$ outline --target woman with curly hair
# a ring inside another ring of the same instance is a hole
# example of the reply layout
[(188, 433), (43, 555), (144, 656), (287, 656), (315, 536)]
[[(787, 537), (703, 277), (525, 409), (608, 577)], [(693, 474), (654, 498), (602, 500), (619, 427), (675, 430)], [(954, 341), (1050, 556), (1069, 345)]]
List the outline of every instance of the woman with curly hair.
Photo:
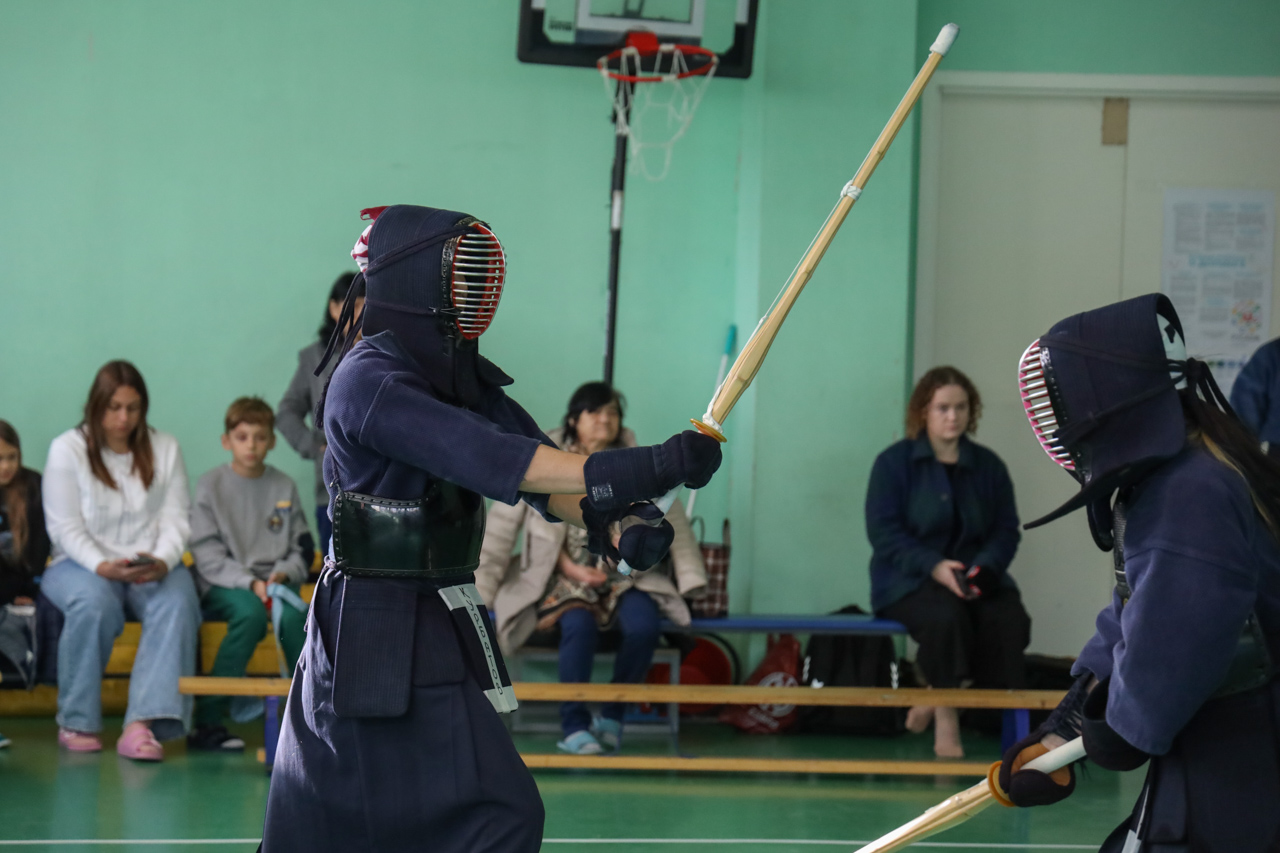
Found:
[[(1013, 487), (1005, 465), (993, 451), (972, 441), (981, 412), (981, 395), (967, 376), (956, 368), (947, 366), (930, 369), (918, 382), (907, 405), (906, 437), (881, 453), (874, 463), (865, 504), (867, 531), (874, 550), (870, 564), (872, 605), (877, 616), (902, 622), (919, 645), (916, 668), (931, 687), (1019, 688), (1025, 685), (1023, 653), (1030, 639), (1030, 621), (1008, 569), (1020, 539)], [(955, 708), (914, 707), (908, 713), (907, 728), (922, 733), (932, 721), (935, 725), (935, 754), (944, 758), (963, 757)]]

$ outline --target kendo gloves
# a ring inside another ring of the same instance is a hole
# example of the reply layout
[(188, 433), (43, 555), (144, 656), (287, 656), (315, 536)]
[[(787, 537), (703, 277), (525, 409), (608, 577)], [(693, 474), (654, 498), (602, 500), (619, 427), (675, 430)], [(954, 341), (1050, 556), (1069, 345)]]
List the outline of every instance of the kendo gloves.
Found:
[(1105, 717), (1110, 679), (1103, 680), (1090, 689), (1093, 675), (1087, 672), (1081, 676), (1044, 724), (1005, 752), (999, 772), (999, 785), (1013, 804), (1019, 806), (1032, 806), (1056, 803), (1070, 795), (1075, 787), (1074, 771), (1068, 766), (1048, 774), (1020, 769), (1023, 765), (1049, 751), (1040, 741), (1048, 734), (1056, 734), (1066, 742), (1082, 735), (1087, 757), (1105, 769), (1123, 771), (1135, 769), (1151, 757), (1130, 744), (1108, 724)]
[[(581, 502), (584, 522), (589, 534), (589, 551), (618, 563), (624, 561), (634, 570), (642, 571), (653, 566), (665, 556), (674, 538), (674, 529), (655, 505), (649, 502), (682, 485), (698, 489), (708, 483), (722, 461), (720, 441), (690, 430), (672, 437), (663, 444), (601, 451), (591, 455), (584, 464), (586, 496)], [(612, 527), (617, 522), (621, 531), (617, 547), (612, 542)]]
[[(585, 497), (580, 503), (588, 535), (588, 548), (591, 553), (608, 558), (617, 564), (624, 560), (633, 570), (643, 571), (655, 565), (666, 555), (674, 538), (674, 529), (655, 505), (649, 502), (636, 503), (618, 510), (600, 511), (593, 508)], [(617, 521), (622, 532), (616, 548), (612, 541), (612, 526)]]
[(681, 485), (696, 489), (706, 485), (721, 464), (722, 456), (719, 441), (688, 429), (659, 445), (606, 450), (592, 454), (585, 463), (586, 500), (595, 511), (606, 512), (624, 509), (636, 502), (655, 499)]
[(1071, 689), (1045, 722), (1030, 734), (1005, 751), (998, 775), (999, 786), (1014, 805), (1024, 807), (1053, 804), (1064, 799), (1074, 791), (1075, 783), (1074, 771), (1069, 765), (1049, 774), (1032, 770), (1021, 770), (1022, 766), (1049, 751), (1040, 741), (1046, 736), (1053, 733), (1068, 742), (1080, 735), (1083, 719), (1083, 710), (1089, 695), (1089, 684), (1093, 676), (1086, 672), (1075, 683)]

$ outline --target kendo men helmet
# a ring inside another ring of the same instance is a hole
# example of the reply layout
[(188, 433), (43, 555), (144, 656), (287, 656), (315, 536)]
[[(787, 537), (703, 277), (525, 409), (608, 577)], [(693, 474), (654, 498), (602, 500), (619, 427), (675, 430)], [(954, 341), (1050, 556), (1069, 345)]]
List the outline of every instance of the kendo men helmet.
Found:
[[(450, 316), (457, 335), (469, 340), (477, 338), (488, 329), (500, 301), (505, 281), (506, 257), (501, 243), (486, 223), (464, 213), (409, 205), (363, 209), (360, 216), (373, 222), (364, 230), (352, 253), (369, 283), (379, 280), (378, 290), (385, 290), (383, 302), (398, 309)], [(426, 286), (435, 275), (439, 268), (439, 290)], [(393, 276), (389, 268), (401, 264)]]
[[(411, 205), (397, 205), (365, 209), (361, 217), (372, 221), (359, 238), (352, 253), (366, 281), (366, 302), (359, 326), (365, 338), (389, 330), (437, 392), (451, 402), (469, 406), (477, 403), (485, 385), (510, 385), (510, 377), (478, 354), (477, 339), (488, 329), (497, 310), (505, 285), (506, 259), (504, 247), (488, 225), (477, 218), (461, 212)], [(345, 327), (354, 309), (344, 305), (344, 318), (339, 319), (339, 330)], [(342, 345), (345, 351), (354, 339), (354, 328)]]
[(1190, 384), (1222, 397), (1203, 362), (1187, 359), (1182, 326), (1170, 300), (1162, 294), (1151, 294), (1075, 315), (1059, 322), (1026, 349), (1018, 364), (1019, 394), (1036, 437), (1048, 456), (1081, 483), (1080, 492), (1054, 511), (1024, 526), (1029, 530), (1089, 504), (1091, 528), (1100, 547), (1110, 549), (1110, 497), (1118, 489), (1136, 482), (1160, 463), (1180, 453), (1186, 442), (1186, 425), (1178, 389)]

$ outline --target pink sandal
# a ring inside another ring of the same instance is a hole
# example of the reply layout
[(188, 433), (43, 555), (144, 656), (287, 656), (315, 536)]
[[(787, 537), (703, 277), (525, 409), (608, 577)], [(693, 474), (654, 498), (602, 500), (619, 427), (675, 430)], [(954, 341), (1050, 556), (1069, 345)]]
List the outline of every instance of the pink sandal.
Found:
[(143, 722), (134, 722), (127, 725), (116, 746), (117, 753), (122, 756), (137, 761), (159, 762), (163, 760), (164, 752), (162, 745), (158, 742), (148, 725)]
[(100, 737), (96, 734), (78, 731), (66, 728), (60, 727), (58, 733), (58, 741), (61, 746), (72, 752), (83, 753), (101, 752), (103, 748)]

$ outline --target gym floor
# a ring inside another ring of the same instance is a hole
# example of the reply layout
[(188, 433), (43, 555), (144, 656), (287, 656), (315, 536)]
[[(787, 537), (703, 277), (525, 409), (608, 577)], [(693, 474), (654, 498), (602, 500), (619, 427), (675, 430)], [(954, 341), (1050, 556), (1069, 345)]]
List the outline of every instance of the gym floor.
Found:
[[(547, 808), (544, 849), (569, 853), (619, 853), (631, 850), (658, 853), (713, 853), (728, 846), (751, 853), (812, 853), (826, 849), (850, 851), (919, 815), (923, 811), (978, 780), (952, 777), (832, 777), (781, 775), (699, 775), (542, 771), (535, 774)], [(0, 753), (0, 847), (78, 853), (99, 849), (160, 851), (253, 851), (257, 845), (269, 780), (253, 756), (262, 742), (260, 725), (234, 727), (249, 743), (244, 755), (188, 754), (180, 742), (167, 745), (168, 758), (160, 765), (143, 765), (120, 759), (111, 751), (89, 756), (60, 752), (50, 718), (0, 718), (0, 729), (14, 744)], [(1130, 810), (1141, 786), (1142, 771), (1120, 775), (1090, 767), (1073, 797), (1054, 807), (1025, 811), (994, 806), (965, 824), (917, 845), (921, 849), (1093, 850)], [(930, 759), (932, 734), (884, 739), (798, 735), (763, 737), (742, 735), (718, 725), (685, 724), (680, 745), (685, 754)], [(671, 740), (659, 734), (630, 737), (624, 747), (634, 754), (670, 753)], [(966, 732), (965, 742), (970, 760), (996, 759), (999, 742)], [(554, 751), (554, 735), (517, 735), (521, 750)], [(113, 745), (122, 721), (108, 719), (104, 742)]]

